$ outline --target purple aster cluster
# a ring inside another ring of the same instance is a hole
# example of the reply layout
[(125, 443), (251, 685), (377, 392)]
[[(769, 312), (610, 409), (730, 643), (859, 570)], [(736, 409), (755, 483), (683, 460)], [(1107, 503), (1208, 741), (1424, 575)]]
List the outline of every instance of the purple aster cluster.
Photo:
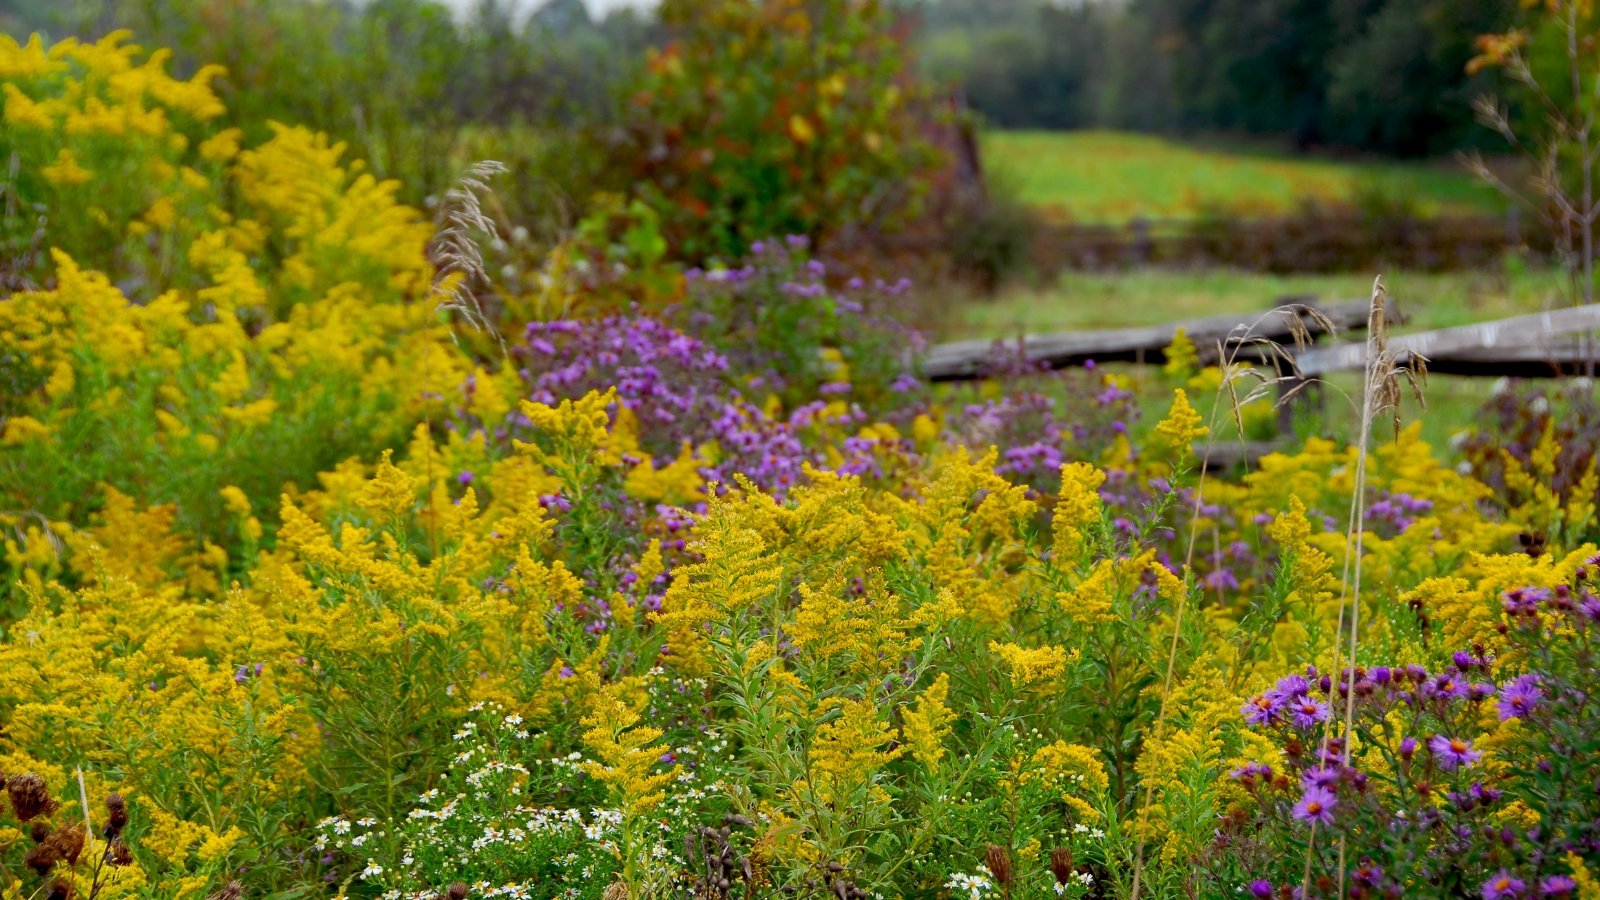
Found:
[[(1281, 759), (1240, 765), (1228, 773), (1248, 799), (1224, 813), (1212, 847), (1219, 873), (1243, 865), (1253, 877), (1231, 883), (1254, 897), (1300, 897), (1336, 897), (1391, 897), (1409, 896), (1421, 886), (1438, 885), (1445, 895), (1496, 898), (1573, 897), (1577, 888), (1565, 861), (1572, 853), (1594, 865), (1600, 858), (1600, 785), (1593, 763), (1600, 751), (1600, 708), (1592, 685), (1600, 682), (1600, 653), (1596, 653), (1596, 604), (1587, 585), (1600, 556), (1583, 562), (1568, 585), (1512, 587), (1499, 595), (1504, 643), (1493, 652), (1480, 644), (1454, 653), (1438, 665), (1380, 665), (1323, 673), (1314, 668), (1287, 676), (1242, 704), (1244, 724), (1278, 737)], [(1279, 864), (1283, 848), (1306, 846), (1326, 848), (1305, 881), (1303, 848), (1290, 865)], [(1492, 767), (1484, 738), (1496, 720), (1525, 722), (1496, 736)], [(1359, 847), (1361, 861), (1353, 868), (1335, 848)], [(1345, 745), (1343, 715), (1350, 708), (1353, 743)]]
[(528, 323), (524, 344), (512, 350), (531, 399), (549, 404), (615, 386), (620, 401), (638, 420), (641, 443), (652, 453), (672, 456), (685, 441), (701, 441), (708, 427), (727, 403), (729, 360), (708, 345), (650, 316), (618, 315), (596, 320), (570, 320)]
[(1392, 537), (1404, 532), (1420, 518), (1433, 513), (1433, 501), (1401, 492), (1380, 492), (1379, 498), (1368, 504), (1365, 509), (1364, 521), (1367, 529), (1383, 537)]
[[(904, 304), (910, 281), (831, 277), (827, 264), (809, 256), (807, 239), (792, 235), (782, 240), (757, 241), (741, 267), (686, 272), (686, 296), (673, 314), (685, 328), (726, 353), (734, 370), (750, 376), (750, 389), (776, 393), (792, 403), (854, 391), (875, 397), (906, 390), (914, 357), (926, 345), (921, 335), (905, 327), (892, 313)], [(850, 381), (842, 381), (821, 351), (825, 347), (835, 349), (849, 369)]]

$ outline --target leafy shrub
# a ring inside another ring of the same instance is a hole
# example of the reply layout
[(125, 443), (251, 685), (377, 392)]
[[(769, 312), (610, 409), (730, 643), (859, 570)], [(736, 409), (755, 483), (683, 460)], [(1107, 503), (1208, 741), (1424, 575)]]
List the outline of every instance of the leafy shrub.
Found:
[(915, 191), (909, 177), (928, 155), (909, 112), (915, 100), (904, 74), (903, 50), (891, 24), (892, 10), (878, 0), (667, 1), (658, 12), (671, 37), (629, 89), (628, 138), (614, 149), (616, 173), (663, 216), (664, 233), (677, 256), (694, 261), (741, 256), (751, 243), (771, 235), (798, 234), (819, 241), (827, 231), (859, 224), (886, 226), (907, 209)]
[(1479, 413), (1480, 426), (1462, 440), (1461, 449), (1473, 475), (1494, 489), (1497, 503), (1530, 525), (1529, 544), (1541, 544), (1548, 539), (1569, 540), (1593, 539), (1592, 511), (1600, 500), (1600, 477), (1596, 471), (1596, 453), (1600, 448), (1600, 408), (1586, 379), (1578, 379), (1561, 388), (1500, 383)]

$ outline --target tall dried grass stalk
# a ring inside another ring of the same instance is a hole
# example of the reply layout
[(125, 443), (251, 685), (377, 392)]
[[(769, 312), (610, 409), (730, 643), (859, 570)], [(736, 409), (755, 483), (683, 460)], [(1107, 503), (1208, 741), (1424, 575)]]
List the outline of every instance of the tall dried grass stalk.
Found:
[[(1329, 336), (1337, 335), (1337, 325), (1316, 307), (1303, 304), (1288, 304), (1269, 311), (1247, 325), (1237, 326), (1215, 347), (1223, 375), (1218, 400), (1210, 415), (1205, 452), (1208, 458), (1213, 447), (1225, 396), (1228, 401), (1226, 406), (1236, 426), (1242, 449), (1245, 438), (1241, 407), (1271, 393), (1278, 392), (1277, 404), (1289, 403), (1309, 382), (1300, 378), (1294, 355), (1312, 345), (1316, 335), (1306, 323), (1308, 319)], [(1187, 589), (1175, 605), (1173, 626), (1154, 734), (1158, 740), (1164, 733), (1179, 641), (1188, 598)], [(1286, 320), (1293, 351), (1257, 332), (1261, 325), (1271, 316), (1281, 316)], [(1134, 874), (1130, 898), (1136, 900), (1141, 896), (1145, 842), (1142, 830), (1136, 845)], [(1272, 362), (1277, 375), (1271, 376), (1240, 360), (1246, 347), (1260, 351), (1261, 358)], [(1199, 520), (1207, 471), (1203, 464), (1198, 474), (1190, 520)], [(1185, 573), (1191, 571), (1198, 530), (1191, 527), (1185, 555)], [(1146, 786), (1137, 822), (1144, 822), (1153, 800), (1153, 786)], [(1278, 391), (1280, 384), (1298, 382), (1290, 390)], [(1241, 397), (1240, 384), (1249, 385)]]
[[(478, 236), (499, 237), (495, 222), (483, 212), (480, 195), (490, 195), (488, 180), (509, 170), (499, 161), (485, 160), (473, 164), (442, 197), (436, 216), (436, 232), (427, 249), (427, 257), (435, 272), (429, 292), (437, 311), (456, 313), (475, 328), (494, 333), (504, 358), (510, 358), (503, 338), (490, 324), (473, 286), (488, 283), (488, 275)], [(426, 391), (431, 379), (431, 343), (425, 341), (422, 360), (423, 407), (426, 426), (431, 434), (432, 423)], [(430, 507), (435, 479), (431, 441), (425, 461)], [(430, 508), (429, 529), (430, 551), (437, 557), (438, 547), (436, 519)]]
[(485, 160), (473, 164), (442, 197), (435, 219), (437, 230), (428, 248), (428, 258), (435, 271), (431, 292), (438, 310), (456, 313), (475, 327), (487, 331), (492, 329), (474, 286), (487, 284), (489, 279), (479, 240), (481, 236), (493, 240), (499, 238), (497, 225), (482, 209), (482, 197), (493, 193), (487, 181), (509, 170), (499, 161)]
[[(1402, 382), (1408, 385), (1419, 405), (1425, 406), (1426, 358), (1414, 353), (1399, 354), (1390, 348), (1388, 296), (1380, 275), (1374, 279), (1369, 310), (1367, 348), (1357, 442), (1357, 459), (1348, 517), (1341, 581), (1346, 587), (1348, 602), (1341, 603), (1339, 621), (1335, 633), (1334, 660), (1329, 672), (1331, 689), (1338, 687), (1341, 669), (1351, 671), (1351, 689), (1347, 689), (1345, 707), (1340, 718), (1341, 753), (1347, 765), (1352, 748), (1354, 701), (1353, 682), (1359, 648), (1365, 505), (1370, 443), (1373, 425), (1379, 416), (1388, 412), (1396, 437), (1401, 427)], [(1309, 892), (1317, 826), (1313, 821), (1303, 876), (1302, 892)], [(1332, 740), (1334, 719), (1331, 715), (1323, 726), (1319, 749), (1325, 757)], [(1339, 850), (1338, 896), (1344, 893), (1346, 842), (1341, 836)], [(1348, 653), (1342, 652), (1348, 622)]]

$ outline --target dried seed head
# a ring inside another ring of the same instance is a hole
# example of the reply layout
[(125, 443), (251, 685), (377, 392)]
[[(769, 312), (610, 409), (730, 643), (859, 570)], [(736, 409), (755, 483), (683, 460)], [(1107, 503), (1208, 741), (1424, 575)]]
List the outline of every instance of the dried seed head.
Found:
[(105, 800), (107, 816), (104, 832), (107, 839), (115, 839), (128, 824), (128, 815), (126, 801), (122, 794), (114, 792), (108, 795)]
[(608, 885), (603, 895), (603, 900), (628, 900), (629, 896), (629, 891), (627, 885), (619, 880)]
[(47, 900), (68, 900), (73, 894), (71, 884), (67, 881), (62, 879), (58, 879), (51, 884), (49, 892), (47, 896)]
[(48, 814), (54, 809), (55, 803), (49, 795), (44, 778), (32, 773), (25, 773), (12, 776), (7, 780), (6, 789), (11, 801), (16, 818), (22, 822), (27, 822), (42, 814)]
[(1057, 848), (1051, 851), (1050, 860), (1050, 868), (1058, 884), (1066, 885), (1074, 874), (1074, 862), (1072, 853), (1069, 848)]
[(987, 847), (986, 856), (986, 865), (998, 883), (1003, 886), (1009, 885), (1012, 877), (1012, 869), (1009, 853), (1005, 848), (992, 844)]
[(466, 900), (469, 893), (469, 888), (464, 882), (455, 882), (448, 886), (447, 897), (451, 900)]
[(31, 869), (40, 876), (46, 875), (53, 867), (60, 857), (54, 847), (48, 843), (42, 843), (30, 849), (24, 858), (24, 865)]
[(65, 861), (70, 865), (76, 865), (85, 843), (85, 831), (81, 825), (62, 826), (49, 835), (41, 846), (52, 849), (57, 858)]
[(238, 900), (243, 896), (244, 892), (242, 884), (238, 881), (231, 881), (220, 891), (210, 896), (210, 900)]
[(32, 840), (35, 844), (42, 843), (50, 832), (50, 827), (48, 823), (41, 820), (37, 820), (31, 823), (29, 833)]
[(134, 860), (129, 846), (122, 838), (117, 838), (112, 843), (108, 851), (107, 860), (111, 865), (119, 867), (130, 865)]

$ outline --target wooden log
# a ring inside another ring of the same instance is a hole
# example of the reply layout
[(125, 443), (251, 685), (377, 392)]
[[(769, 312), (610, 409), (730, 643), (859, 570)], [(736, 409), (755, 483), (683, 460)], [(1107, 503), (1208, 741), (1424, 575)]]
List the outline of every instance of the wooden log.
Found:
[[(1466, 326), (1392, 337), (1388, 345), (1402, 365), (1416, 354), (1428, 359), (1428, 370), (1442, 372), (1456, 360), (1457, 374), (1512, 374), (1492, 371), (1494, 360), (1501, 360), (1509, 368), (1522, 367), (1535, 370), (1534, 358), (1541, 354), (1553, 354), (1562, 343), (1560, 337), (1578, 332), (1600, 329), (1600, 304), (1591, 304)], [(1368, 348), (1364, 341), (1308, 350), (1298, 355), (1296, 364), (1303, 375), (1310, 377), (1341, 371), (1364, 369)], [(1581, 342), (1571, 344), (1581, 363), (1588, 364)], [(1560, 368), (1558, 364), (1546, 368)]]
[[(1159, 364), (1165, 361), (1164, 352), (1180, 327), (1204, 354), (1211, 353), (1219, 341), (1228, 347), (1259, 338), (1289, 344), (1296, 315), (1282, 312), (1280, 308), (1260, 315), (1230, 314), (1146, 327), (1033, 335), (1021, 338), (1020, 347), (1027, 360), (1054, 368), (1081, 365), (1090, 359), (1098, 362), (1131, 361)], [(935, 345), (922, 360), (923, 376), (934, 381), (970, 380), (980, 377), (998, 345), (1016, 348), (1019, 341), (967, 340)], [(1365, 327), (1368, 303), (1363, 299), (1316, 305), (1317, 310), (1341, 330)], [(1315, 336), (1325, 330), (1308, 314), (1298, 314), (1299, 324)], [(1314, 305), (1293, 297), (1290, 302)]]

